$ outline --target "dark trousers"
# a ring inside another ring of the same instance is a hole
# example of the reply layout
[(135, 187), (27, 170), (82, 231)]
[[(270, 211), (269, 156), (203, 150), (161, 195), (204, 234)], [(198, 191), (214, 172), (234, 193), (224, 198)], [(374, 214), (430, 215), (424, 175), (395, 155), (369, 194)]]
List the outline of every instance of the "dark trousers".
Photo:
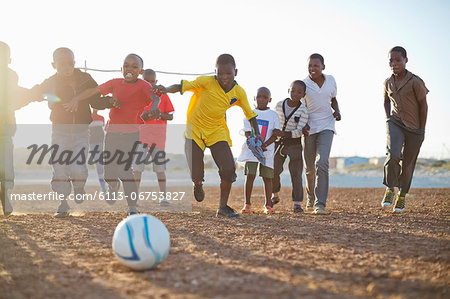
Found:
[[(234, 182), (236, 179), (236, 173), (235, 162), (230, 147), (226, 141), (220, 141), (209, 147), (214, 161), (219, 169), (219, 175), (222, 181)], [(185, 152), (191, 175), (192, 181), (196, 183), (198, 182), (202, 182), (204, 178), (204, 151), (191, 139), (185, 139)]]
[(396, 187), (400, 188), (400, 192), (404, 193), (408, 193), (411, 185), (414, 170), (419, 151), (424, 139), (424, 133), (420, 132), (416, 132), (405, 127), (394, 120), (390, 119), (387, 122), (387, 157), (384, 166), (384, 177), (383, 184), (391, 188)]
[[(288, 156), (289, 158), (289, 163), (288, 165), (291, 178), (292, 188), (292, 200), (299, 202), (303, 201), (303, 194), (302, 173), (303, 169), (302, 152), (302, 146), (299, 139), (298, 142), (294, 144), (289, 145), (285, 145), (276, 151), (274, 158), (274, 168), (273, 189), (273, 193), (279, 192), (281, 188), (280, 179), (280, 175), (283, 171), (283, 166), (285, 161)], [(278, 145), (276, 143), (276, 148)]]
[[(122, 152), (123, 156), (122, 161), (129, 159), (133, 162), (134, 157), (129, 157), (135, 143), (139, 140), (139, 133), (114, 133), (108, 132), (105, 137), (105, 152), (109, 152), (111, 156), (109, 158), (104, 155), (104, 163), (105, 181), (110, 185), (116, 186), (119, 182), (119, 180), (122, 181), (124, 192), (129, 206), (136, 206), (137, 202), (135, 199), (138, 198), (138, 190), (131, 165), (127, 163), (119, 163), (119, 153)], [(117, 153), (118, 155), (113, 161), (112, 157)]]

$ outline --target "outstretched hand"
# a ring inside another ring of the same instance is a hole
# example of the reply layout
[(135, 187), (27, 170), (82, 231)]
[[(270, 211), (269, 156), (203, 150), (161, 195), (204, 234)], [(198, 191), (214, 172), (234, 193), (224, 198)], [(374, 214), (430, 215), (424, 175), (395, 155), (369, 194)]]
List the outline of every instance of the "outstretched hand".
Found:
[(157, 94), (166, 94), (167, 92), (167, 88), (162, 85), (155, 85), (152, 90)]
[(116, 108), (121, 108), (121, 104), (118, 98), (113, 97), (112, 96), (109, 100), (113, 107)]

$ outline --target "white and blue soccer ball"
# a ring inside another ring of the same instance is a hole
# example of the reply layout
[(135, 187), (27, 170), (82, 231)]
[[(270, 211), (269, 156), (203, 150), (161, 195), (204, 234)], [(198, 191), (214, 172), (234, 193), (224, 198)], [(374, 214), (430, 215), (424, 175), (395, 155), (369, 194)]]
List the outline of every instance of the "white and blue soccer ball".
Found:
[(155, 268), (160, 263), (167, 257), (170, 247), (170, 236), (168, 231), (164, 224), (158, 219), (150, 215), (132, 215), (121, 221), (116, 228), (113, 237), (112, 245), (114, 253), (119, 261), (126, 266), (134, 270), (143, 270)]

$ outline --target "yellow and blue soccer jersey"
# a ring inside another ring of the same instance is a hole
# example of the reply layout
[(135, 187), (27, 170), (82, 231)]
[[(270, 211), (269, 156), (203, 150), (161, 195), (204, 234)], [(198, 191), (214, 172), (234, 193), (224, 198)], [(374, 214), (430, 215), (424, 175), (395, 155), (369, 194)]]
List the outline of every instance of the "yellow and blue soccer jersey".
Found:
[(191, 98), (187, 112), (187, 125), (186, 138), (192, 139), (203, 149), (212, 145), (220, 141), (227, 141), (231, 147), (231, 141), (228, 128), (225, 119), (226, 110), (235, 105), (241, 107), (248, 121), (258, 115), (251, 109), (244, 89), (236, 83), (230, 91), (225, 92), (220, 85), (215, 76), (202, 76), (192, 81), (181, 80), (181, 94), (189, 90), (194, 93)]

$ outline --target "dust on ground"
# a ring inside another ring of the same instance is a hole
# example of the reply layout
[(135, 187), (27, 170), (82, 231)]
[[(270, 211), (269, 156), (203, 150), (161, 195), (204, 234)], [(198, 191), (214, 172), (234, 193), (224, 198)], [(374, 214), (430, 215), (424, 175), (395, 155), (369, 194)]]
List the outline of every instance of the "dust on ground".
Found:
[[(168, 257), (156, 269), (142, 272), (131, 271), (116, 260), (111, 248), (111, 240), (115, 227), (125, 217), (124, 213), (87, 213), (58, 220), (48, 213), (0, 216), (0, 298), (203, 298), (274, 298), (328, 298), (332, 297), (353, 298), (375, 297), (382, 298), (450, 298), (450, 189), (412, 189), (403, 215), (392, 215), (391, 209), (379, 207), (384, 189), (368, 188), (330, 188), (327, 208), (333, 213), (326, 216), (291, 213), (290, 188), (284, 188), (281, 193), (282, 201), (276, 207), (277, 214), (268, 216), (263, 214), (263, 189), (256, 186), (253, 192), (253, 214), (233, 219), (219, 219), (214, 216), (218, 204), (219, 192), (218, 187), (205, 187), (206, 199), (201, 203), (193, 202), (193, 213), (151, 213), (165, 223), (171, 235), (171, 249)], [(230, 205), (238, 210), (243, 206), (243, 187), (233, 187)]]

